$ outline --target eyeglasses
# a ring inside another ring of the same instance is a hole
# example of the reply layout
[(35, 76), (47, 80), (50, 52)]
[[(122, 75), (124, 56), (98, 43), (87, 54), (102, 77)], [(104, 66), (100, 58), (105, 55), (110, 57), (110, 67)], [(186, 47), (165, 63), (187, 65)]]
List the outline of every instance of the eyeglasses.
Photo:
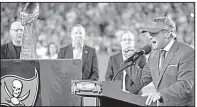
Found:
[(16, 32), (20, 31), (23, 32), (25, 30), (21, 29), (10, 29), (13, 30)]
[(134, 42), (134, 40), (130, 39), (122, 39), (123, 42), (127, 42), (126, 41), (130, 42)]

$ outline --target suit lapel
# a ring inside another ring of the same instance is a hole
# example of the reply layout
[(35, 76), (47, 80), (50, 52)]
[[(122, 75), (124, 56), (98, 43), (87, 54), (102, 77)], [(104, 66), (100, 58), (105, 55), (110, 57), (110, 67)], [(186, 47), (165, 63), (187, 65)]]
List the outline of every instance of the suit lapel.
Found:
[(86, 60), (87, 56), (89, 52), (88, 53), (88, 49), (86, 45), (85, 44), (83, 48), (82, 59), (82, 65), (83, 67)]
[[(122, 52), (120, 52), (117, 57), (117, 61), (118, 63), (117, 64), (118, 68), (116, 74), (121, 68), (121, 64), (123, 63), (123, 59)], [(120, 75), (120, 80), (122, 80), (123, 76), (123, 72), (122, 72), (118, 75)]]
[[(160, 83), (161, 79), (162, 78), (165, 71), (167, 67), (172, 60), (175, 56), (175, 54), (173, 54), (177, 51), (178, 47), (178, 43), (179, 43), (176, 39), (172, 46), (167, 55), (164, 61), (164, 65), (162, 67), (161, 71), (158, 72), (160, 72), (158, 84)], [(157, 86), (158, 86), (158, 85), (157, 84)]]
[(118, 57), (117, 61), (118, 60), (119, 67), (123, 62), (123, 56), (121, 51), (118, 55), (117, 59)]
[(153, 78), (154, 81), (155, 79), (154, 83), (156, 87), (157, 86), (159, 82), (158, 79), (159, 81), (159, 52), (157, 49), (152, 56), (155, 56), (153, 57), (152, 58), (150, 63), (149, 61), (150, 65), (154, 65), (155, 66), (151, 66), (150, 70), (151, 68), (151, 74)]
[(17, 59), (16, 51), (15, 50), (14, 46), (12, 42), (11, 41), (8, 45), (9, 50), (11, 55), (12, 55), (13, 59)]
[(73, 50), (72, 45), (69, 45), (68, 48), (67, 52), (65, 56), (66, 59), (73, 59)]

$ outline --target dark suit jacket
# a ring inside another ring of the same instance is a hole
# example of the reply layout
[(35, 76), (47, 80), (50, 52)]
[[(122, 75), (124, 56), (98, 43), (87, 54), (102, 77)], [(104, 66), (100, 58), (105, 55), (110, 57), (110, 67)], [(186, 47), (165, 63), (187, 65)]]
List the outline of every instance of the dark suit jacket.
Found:
[(20, 59), (18, 58), (17, 57), (17, 56), (14, 46), (12, 42), (10, 42), (1, 46), (1, 59)]
[[(108, 64), (107, 70), (106, 73), (105, 78), (107, 81), (111, 81), (114, 76), (119, 71), (120, 67), (123, 62), (123, 59), (122, 52), (120, 52), (116, 54), (111, 56), (110, 57)], [(129, 77), (130, 76), (126, 76), (125, 79), (126, 89), (130, 92), (136, 94), (139, 90), (135, 87), (135, 83), (134, 85), (132, 81)], [(136, 64), (137, 64), (142, 68), (144, 67), (146, 63), (146, 59), (145, 56), (141, 56), (137, 59)], [(123, 72), (119, 74), (115, 79), (116, 80), (122, 80), (123, 74)], [(126, 70), (127, 74), (129, 73), (127, 68)], [(131, 88), (132, 87), (134, 88)]]
[[(98, 65), (97, 56), (94, 48), (92, 48), (86, 45), (85, 44), (83, 48), (82, 59), (82, 80), (88, 80), (86, 79), (94, 80), (98, 80), (99, 77), (98, 72)], [(72, 45), (69, 45), (65, 47), (60, 49), (60, 52), (58, 54), (58, 59), (73, 59), (73, 49)]]
[(132, 67), (132, 79), (134, 83), (139, 88), (141, 88), (146, 85), (153, 80), (153, 82), (157, 91), (161, 93), (163, 100), (159, 105), (164, 106), (181, 106), (190, 105), (194, 104), (194, 49), (190, 47), (190, 46), (180, 42), (177, 40), (175, 40), (164, 61), (161, 71), (159, 71), (159, 66), (158, 68), (159, 60), (159, 50), (155, 50), (151, 53), (147, 63), (143, 70), (142, 70), (137, 66)]

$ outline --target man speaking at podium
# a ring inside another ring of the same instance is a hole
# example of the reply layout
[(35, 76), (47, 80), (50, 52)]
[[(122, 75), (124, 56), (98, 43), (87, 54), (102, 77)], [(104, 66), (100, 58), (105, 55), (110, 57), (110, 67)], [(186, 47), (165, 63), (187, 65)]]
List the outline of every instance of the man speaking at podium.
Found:
[[(125, 31), (121, 36), (121, 49), (122, 51), (116, 54), (111, 56), (108, 63), (108, 67), (106, 73), (105, 78), (107, 81), (111, 81), (113, 77), (114, 77), (121, 67), (122, 62), (134, 54), (136, 50), (135, 49), (135, 36), (132, 32), (128, 31)], [(128, 74), (129, 73), (128, 70), (130, 69), (125, 69), (122, 73), (115, 78), (115, 80), (121, 80), (122, 86), (121, 86), (123, 91), (128, 92), (130, 92), (134, 94), (137, 94), (139, 91), (133, 83)], [(145, 65), (146, 61), (146, 59), (144, 55), (138, 58), (136, 62), (138, 66), (142, 69)]]
[(143, 96), (148, 96), (145, 103), (146, 105), (150, 105), (153, 102), (157, 102), (158, 107), (159, 106), (194, 106), (194, 49), (188, 45), (184, 43), (179, 42), (176, 37), (175, 30), (176, 28), (174, 22), (168, 17), (159, 17), (154, 19), (152, 25), (142, 31), (142, 33), (146, 32), (150, 34), (149, 37), (152, 43), (153, 50), (150, 55), (148, 59), (148, 62), (142, 70), (140, 68), (138, 65), (131, 67), (131, 73), (132, 79), (137, 88), (140, 89), (144, 86), (153, 81), (154, 84), (157, 91)]

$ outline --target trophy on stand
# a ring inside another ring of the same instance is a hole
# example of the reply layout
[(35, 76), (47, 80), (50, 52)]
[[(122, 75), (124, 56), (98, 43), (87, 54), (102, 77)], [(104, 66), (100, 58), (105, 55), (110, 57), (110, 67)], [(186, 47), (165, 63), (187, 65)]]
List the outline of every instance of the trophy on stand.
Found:
[(21, 22), (24, 27), (24, 34), (22, 42), (22, 46), (20, 55), (20, 59), (37, 59), (36, 48), (36, 39), (33, 28), (34, 23), (37, 18), (38, 18), (39, 14), (39, 4), (37, 3), (26, 3), (22, 8), (20, 12), (20, 16)]

